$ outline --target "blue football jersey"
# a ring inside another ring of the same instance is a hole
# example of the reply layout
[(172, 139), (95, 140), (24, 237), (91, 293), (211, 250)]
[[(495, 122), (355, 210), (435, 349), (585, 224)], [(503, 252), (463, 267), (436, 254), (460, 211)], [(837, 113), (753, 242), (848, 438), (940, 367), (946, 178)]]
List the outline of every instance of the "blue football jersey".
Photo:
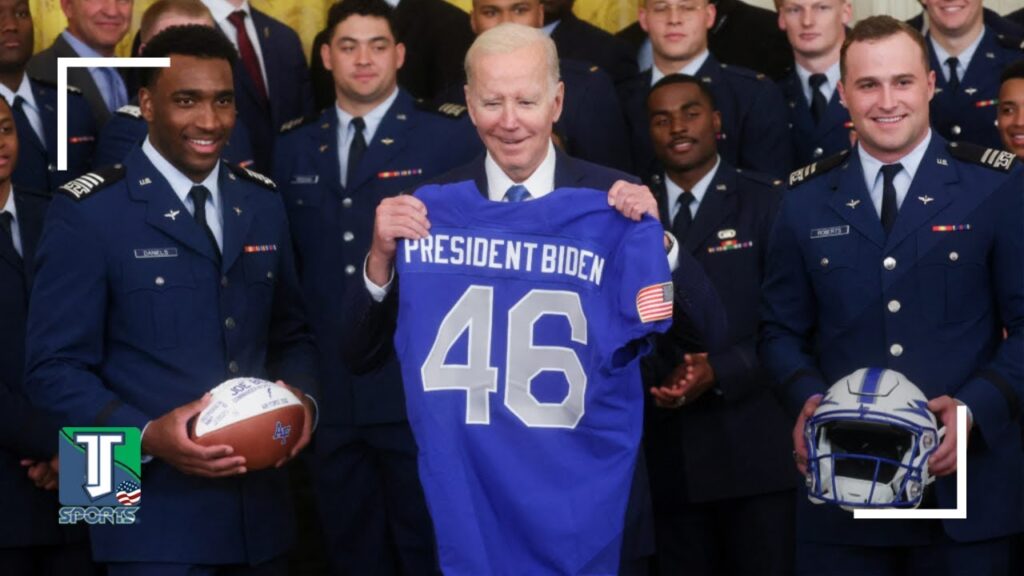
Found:
[(643, 391), (637, 358), (647, 350), (647, 335), (665, 331), (671, 322), (673, 290), (659, 223), (651, 217), (635, 223), (608, 206), (605, 192), (588, 189), (560, 189), (530, 202), (506, 203), (485, 200), (472, 181), (420, 188), (415, 195), (426, 204), (432, 228), (429, 238), (402, 241), (395, 261), (401, 285), (395, 343), (404, 379), (409, 419), (418, 444), (421, 479), (435, 527), (441, 568), (448, 575), (515, 574), (617, 574), (624, 519), (642, 427)]

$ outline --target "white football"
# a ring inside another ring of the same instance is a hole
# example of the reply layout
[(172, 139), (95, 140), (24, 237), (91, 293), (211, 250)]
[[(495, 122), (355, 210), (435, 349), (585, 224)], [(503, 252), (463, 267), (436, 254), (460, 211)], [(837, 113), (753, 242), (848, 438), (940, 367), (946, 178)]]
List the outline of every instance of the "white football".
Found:
[(286, 388), (269, 381), (256, 378), (244, 377), (227, 380), (211, 390), (212, 400), (194, 420), (189, 435), (196, 442), (205, 446), (226, 444), (234, 447), (234, 454), (245, 456), (247, 469), (256, 470), (269, 467), (288, 454), (301, 437), (304, 424), (305, 413), (301, 400)]

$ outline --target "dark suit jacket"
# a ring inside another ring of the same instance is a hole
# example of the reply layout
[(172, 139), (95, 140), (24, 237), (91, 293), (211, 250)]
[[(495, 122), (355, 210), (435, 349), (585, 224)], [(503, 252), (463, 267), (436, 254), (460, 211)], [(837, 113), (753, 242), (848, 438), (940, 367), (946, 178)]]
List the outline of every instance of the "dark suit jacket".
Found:
[[(67, 57), (80, 57), (62, 36), (58, 35), (50, 47), (34, 55), (29, 61), (27, 68), (27, 72), (31, 77), (40, 79), (53, 84), (57, 83), (57, 70), (58, 58)], [(81, 90), (91, 108), (97, 127), (102, 127), (109, 119), (111, 115), (99, 89), (93, 79), (87, 68), (68, 68), (67, 79), (69, 84)]]
[[(0, 315), (0, 439), (0, 490), (5, 495), (0, 501), (0, 548), (59, 544), (68, 538), (56, 521), (58, 504), (56, 493), (37, 489), (27, 477), (26, 469), (19, 464), (21, 458), (48, 460), (56, 454), (58, 429), (56, 420), (30, 404), (23, 391), (23, 377), (25, 366), (25, 337), (29, 292), (33, 277), (33, 261), (50, 195), (16, 187), (13, 191), (24, 258), (0, 243), (0, 299), (3, 303), (3, 311)], [(79, 539), (84, 535), (84, 530), (77, 530)]]
[(290, 27), (257, 10), (251, 9), (252, 19), (255, 26), (266, 73), (265, 83), (269, 92), (269, 99), (262, 99), (239, 58), (233, 70), (238, 114), (250, 132), (253, 154), (255, 158), (254, 171), (269, 173), (272, 165), (273, 146), (282, 127), (287, 122), (313, 114), (313, 103), (307, 64), (298, 35)]
[(628, 79), (638, 72), (635, 53), (627, 43), (592, 24), (582, 20), (570, 12), (562, 18), (552, 33), (551, 38), (555, 43), (560, 58), (587, 62), (598, 66), (608, 74), (616, 83)]
[(802, 88), (798, 74), (794, 70), (778, 83), (784, 95), (793, 151), (794, 166), (803, 166), (823, 158), (829, 157), (849, 148), (852, 125), (848, 111), (839, 101), (838, 89), (834, 90), (823, 119), (819, 124), (815, 124), (810, 107)]
[[(708, 33), (709, 50), (722, 62), (751, 69), (766, 74), (775, 79), (781, 78), (793, 64), (793, 56), (785, 34), (777, 27), (777, 14), (772, 11), (750, 5), (738, 0), (718, 0), (713, 3), (717, 6), (716, 21)], [(648, 38), (638, 22), (619, 32), (618, 36), (629, 43), (636, 54)]]
[(1005, 16), (1005, 19), (1021, 27), (1022, 30), (1024, 30), (1024, 8), (1013, 12)]
[[(759, 319), (760, 287), (768, 239), (781, 194), (781, 182), (736, 169), (722, 161), (708, 188), (686, 237), (680, 240), (683, 249), (698, 261), (716, 289), (729, 319), (725, 341), (706, 347), (717, 384), (695, 402), (677, 410), (654, 409), (659, 413), (653, 420), (656, 437), (647, 436), (652, 447), (670, 433), (683, 461), (651, 460), (651, 470), (664, 467), (685, 469), (685, 491), (690, 502), (703, 502), (762, 494), (794, 487), (797, 479), (789, 457), (791, 422), (767, 385), (768, 376), (757, 359), (756, 338)], [(652, 178), (652, 189), (658, 201), (663, 225), (671, 228), (666, 189), (662, 174)], [(673, 356), (665, 366), (669, 371), (682, 362), (682, 353), (698, 350), (674, 350), (658, 347)], [(647, 374), (653, 386), (669, 373)], [(738, 243), (739, 249), (721, 250), (730, 241)]]

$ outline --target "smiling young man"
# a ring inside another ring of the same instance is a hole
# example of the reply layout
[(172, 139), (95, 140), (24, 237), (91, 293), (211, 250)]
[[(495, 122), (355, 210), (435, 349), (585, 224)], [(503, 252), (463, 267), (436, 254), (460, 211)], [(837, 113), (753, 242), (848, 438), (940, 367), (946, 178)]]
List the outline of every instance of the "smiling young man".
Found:
[(320, 348), (321, 420), (312, 468), (328, 557), (334, 574), (378, 574), (396, 565), (403, 574), (431, 574), (437, 562), (433, 534), (417, 470), (417, 447), (407, 420), (404, 392), (397, 359), (391, 358), (381, 369), (362, 377), (351, 372), (336, 358), (346, 331), (341, 322), (343, 305), (361, 285), (354, 282), (372, 240), (374, 212), (379, 203), (469, 161), (481, 151), (480, 142), (465, 112), (449, 114), (416, 102), (396, 81), (407, 51), (395, 33), (393, 9), (383, 0), (344, 0), (332, 6), (328, 14), (327, 41), (317, 56), (333, 77), (334, 103), (317, 118), (282, 135), (273, 170), (289, 215), (310, 322)]
[(840, 50), (844, 40), (846, 28), (852, 17), (852, 9), (849, 0), (775, 0), (779, 28), (786, 33), (794, 55), (795, 68), (778, 83), (788, 104), (787, 110), (796, 165), (804, 165), (849, 148), (852, 125), (847, 110), (842, 106), (838, 93)]
[(982, 4), (984, 0), (922, 0), (929, 22), (927, 37), (931, 69), (936, 73), (936, 93), (931, 103), (931, 115), (936, 131), (948, 140), (970, 142), (989, 147), (1000, 147), (1000, 139), (995, 124), (1001, 71), (1008, 65), (1024, 56), (1021, 45), (1023, 38), (1001, 34), (985, 23)]
[[(925, 498), (925, 507), (950, 509), (966, 505), (970, 511), (965, 520), (861, 521), (837, 507), (809, 503), (805, 489), (798, 491), (796, 572), (809, 574), (950, 575), (978, 573), (1008, 575), (1012, 535), (1022, 530), (1022, 450), (1017, 420), (1024, 395), (1024, 229), (1022, 223), (1024, 171), (1009, 152), (946, 141), (929, 127), (929, 101), (935, 92), (935, 73), (928, 69), (926, 41), (914, 29), (885, 15), (861, 20), (848, 35), (842, 50), (840, 91), (859, 136), (856, 148), (793, 172), (774, 230), (768, 253), (762, 301), (761, 358), (797, 418), (793, 429), (794, 455), (801, 473), (807, 470), (804, 424), (833, 382), (858, 369), (871, 366), (898, 370), (922, 389), (946, 436), (928, 464), (938, 479)], [(968, 468), (967, 502), (957, 502), (955, 473), (959, 465)], [(968, 408), (968, 437), (958, 437), (955, 425), (956, 407), (962, 404)], [(956, 462), (957, 443), (968, 442), (967, 462)]]
[[(663, 225), (702, 266), (717, 291), (729, 319), (728, 334), (723, 345), (714, 349), (658, 347), (662, 358), (645, 376), (657, 405), (646, 420), (645, 433), (655, 515), (656, 563), (659, 574), (791, 574), (793, 569), (793, 490), (796, 480), (788, 464), (789, 443), (787, 418), (767, 385), (764, 370), (756, 360), (756, 336), (759, 318), (758, 306), (767, 242), (782, 191), (782, 181), (729, 166), (718, 154), (716, 136), (722, 122), (709, 88), (691, 75), (668, 75), (651, 88), (647, 104), (654, 152), (665, 170), (652, 183)], [(754, 435), (735, 435), (732, 431), (744, 427), (758, 430)]]
[(1004, 148), (1012, 152), (1020, 158), (1024, 160), (1024, 60), (1020, 60), (1009, 66), (1004, 70), (1001, 76), (997, 122)]
[[(64, 425), (128, 426), (142, 429), (142, 452), (153, 457), (145, 466), (146, 502), (134, 526), (90, 526), (95, 559), (106, 563), (109, 576), (180, 575), (230, 570), (232, 574), (277, 575), (288, 571), (284, 556), (294, 540), (286, 470), (248, 471), (244, 457), (232, 454), (231, 446), (200, 447), (187, 436), (188, 422), (210, 401), (205, 393), (223, 380), (244, 376), (278, 379), (308, 390), (315, 384), (316, 350), (306, 326), (284, 207), (268, 177), (221, 162), (221, 151), (234, 123), (233, 46), (214, 28), (196, 25), (169, 28), (151, 40), (144, 56), (170, 58), (170, 68), (146, 69), (139, 104), (150, 130), (146, 141), (121, 163), (86, 175), (63, 186), (52, 202), (37, 254), (38, 266), (29, 316), (26, 389), (34, 403), (55, 409)], [(292, 457), (308, 443), (314, 420), (311, 400), (307, 400), (305, 424)]]

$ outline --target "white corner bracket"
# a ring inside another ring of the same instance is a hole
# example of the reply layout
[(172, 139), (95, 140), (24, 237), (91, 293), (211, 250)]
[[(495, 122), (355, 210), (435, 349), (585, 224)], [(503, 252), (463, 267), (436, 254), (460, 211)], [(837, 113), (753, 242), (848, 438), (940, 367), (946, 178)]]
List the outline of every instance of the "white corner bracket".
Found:
[(57, 74), (57, 83), (58, 87), (57, 100), (57, 170), (62, 171), (67, 170), (67, 69), (72, 67), (79, 68), (158, 68), (171, 66), (169, 57), (151, 58), (136, 58), (105, 57), (93, 58), (62, 57), (58, 59)]
[(854, 518), (858, 520), (863, 519), (895, 519), (926, 520), (967, 519), (967, 408), (960, 404), (957, 408), (957, 458), (956, 481), (956, 508), (952, 509), (859, 509), (854, 511)]

